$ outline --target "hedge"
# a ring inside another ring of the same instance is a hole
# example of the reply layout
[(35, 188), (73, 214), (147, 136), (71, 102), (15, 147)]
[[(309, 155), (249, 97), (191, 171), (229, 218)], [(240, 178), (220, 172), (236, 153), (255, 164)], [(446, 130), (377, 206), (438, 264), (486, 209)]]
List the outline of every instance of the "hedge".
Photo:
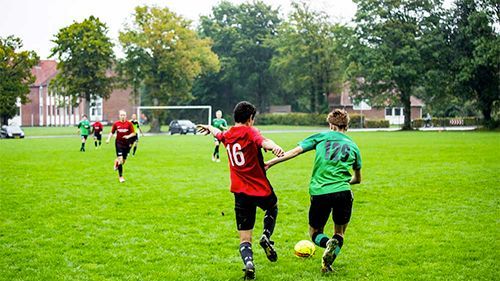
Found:
[[(273, 113), (266, 113), (257, 115), (256, 120), (256, 125), (281, 125), (304, 126), (327, 126), (328, 124), (326, 120), (327, 114), (303, 113)], [(364, 128), (389, 128), (389, 120), (368, 120), (364, 119)], [(360, 128), (361, 115), (357, 114), (350, 114), (350, 128)]]
[[(432, 126), (436, 127), (453, 126), (474, 126), (479, 125), (482, 123), (482, 119), (477, 117), (458, 117), (454, 118), (432, 118), (431, 123), (432, 121)], [(416, 119), (412, 121), (412, 126), (417, 128), (420, 127), (424, 127), (426, 120), (424, 119)]]

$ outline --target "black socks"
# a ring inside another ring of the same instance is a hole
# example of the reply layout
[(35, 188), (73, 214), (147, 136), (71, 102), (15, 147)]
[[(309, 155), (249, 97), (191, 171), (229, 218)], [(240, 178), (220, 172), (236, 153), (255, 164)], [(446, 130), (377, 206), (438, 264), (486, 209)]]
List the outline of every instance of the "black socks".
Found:
[(263, 233), (268, 239), (273, 234), (276, 222), (276, 220), (278, 212), (278, 208), (279, 207), (275, 206), (266, 211), (264, 218), (264, 223), (263, 227), (264, 229)]
[(250, 242), (244, 242), (240, 244), (240, 254), (244, 264), (246, 265), (249, 261), (253, 263), (253, 253)]

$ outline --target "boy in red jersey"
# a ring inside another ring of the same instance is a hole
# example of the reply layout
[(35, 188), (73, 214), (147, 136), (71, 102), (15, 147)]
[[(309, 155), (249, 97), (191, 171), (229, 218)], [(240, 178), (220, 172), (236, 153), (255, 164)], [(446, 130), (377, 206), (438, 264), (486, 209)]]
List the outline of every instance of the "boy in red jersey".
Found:
[(252, 241), (252, 232), (255, 222), (256, 208), (259, 207), (265, 211), (264, 224), (264, 230), (259, 243), (264, 250), (268, 259), (272, 262), (277, 261), (277, 254), (270, 238), (274, 230), (278, 210), (277, 205), (277, 198), (269, 181), (266, 176), (261, 148), (272, 151), (274, 155), (281, 157), (284, 153), (283, 149), (271, 140), (263, 137), (257, 129), (253, 127), (256, 110), (255, 106), (248, 102), (242, 101), (235, 106), (234, 113), (235, 126), (224, 132), (210, 125), (198, 125), (199, 131), (206, 134), (211, 133), (224, 145), (227, 151), (230, 168), (231, 192), (234, 193), (236, 220), (240, 238), (240, 252), (245, 268), (245, 279), (255, 279), (255, 269), (253, 260)]
[(101, 145), (103, 126), (101, 122), (99, 122), (99, 119), (95, 119), (97, 120), (92, 124), (92, 132), (94, 136), (95, 147), (96, 149), (101, 146)]
[(107, 138), (106, 143), (108, 144), (111, 138), (115, 132), (117, 133), (116, 138), (115, 145), (117, 158), (115, 160), (115, 164), (114, 166), (115, 170), (118, 170), (119, 176), (119, 180), (122, 184), (125, 180), (123, 177), (123, 166), (127, 158), (131, 145), (129, 141), (130, 138), (136, 135), (132, 122), (126, 120), (126, 112), (123, 110), (119, 110), (119, 116), (120, 120), (115, 122), (112, 127), (111, 131)]

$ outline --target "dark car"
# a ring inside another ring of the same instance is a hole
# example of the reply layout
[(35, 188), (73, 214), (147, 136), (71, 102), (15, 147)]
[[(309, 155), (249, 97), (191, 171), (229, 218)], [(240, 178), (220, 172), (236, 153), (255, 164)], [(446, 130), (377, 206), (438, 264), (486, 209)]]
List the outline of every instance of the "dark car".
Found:
[(170, 122), (169, 127), (169, 133), (172, 134), (176, 134), (176, 133), (180, 134), (184, 134), (191, 133), (196, 134), (196, 125), (189, 120), (174, 120)]
[(8, 125), (3, 125), (0, 130), (0, 138), (24, 138), (24, 133), (20, 127), (16, 125), (12, 125), (6, 126)]

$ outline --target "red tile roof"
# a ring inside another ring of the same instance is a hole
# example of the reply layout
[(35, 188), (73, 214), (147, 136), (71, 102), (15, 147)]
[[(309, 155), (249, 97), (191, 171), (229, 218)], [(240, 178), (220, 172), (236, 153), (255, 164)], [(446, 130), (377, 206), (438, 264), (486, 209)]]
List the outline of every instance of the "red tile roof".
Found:
[(57, 62), (54, 60), (40, 60), (39, 64), (32, 68), (32, 74), (35, 75), (36, 79), (34, 83), (33, 82), (32, 87), (39, 87), (40, 85), (45, 86), (49, 80), (53, 78), (57, 73)]

